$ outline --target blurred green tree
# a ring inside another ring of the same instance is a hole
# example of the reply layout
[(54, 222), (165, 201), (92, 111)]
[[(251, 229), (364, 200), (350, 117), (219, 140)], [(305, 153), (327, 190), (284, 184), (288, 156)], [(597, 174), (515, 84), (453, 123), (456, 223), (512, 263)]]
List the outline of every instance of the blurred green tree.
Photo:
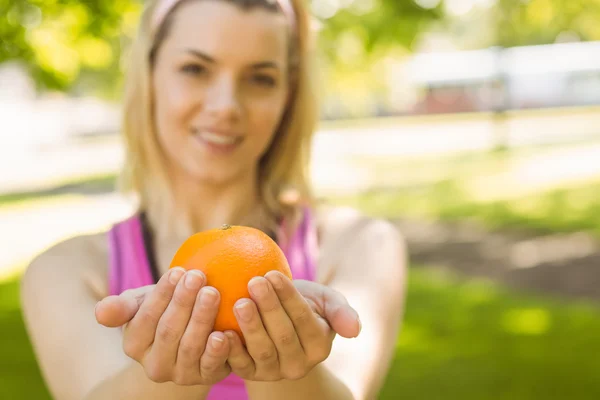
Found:
[[(107, 97), (118, 95), (121, 79), (121, 52), (134, 33), (143, 0), (0, 0), (0, 63), (10, 60), (17, 60), (25, 65), (41, 89), (68, 90), (72, 92), (90, 92)], [(334, 65), (344, 65), (351, 69), (364, 64), (374, 54), (398, 46), (409, 48), (414, 38), (428, 20), (440, 15), (439, 0), (432, 6), (423, 7), (416, 4), (431, 3), (431, 0), (309, 0), (316, 18), (323, 21), (320, 40), (320, 49), (326, 60)]]
[(108, 1), (104, 0), (0, 0), (0, 63), (11, 60), (19, 61), (24, 64), (40, 88), (64, 90), (69, 89), (84, 91), (87, 86), (92, 86), (108, 97), (117, 86), (120, 68), (119, 55), (124, 39), (132, 34), (139, 12), (141, 3), (137, 0)]
[[(0, 63), (10, 60), (20, 61), (26, 66), (40, 88), (88, 92), (110, 97), (117, 95), (122, 80), (120, 56), (125, 45), (133, 35), (143, 0), (0, 0)], [(373, 64), (396, 50), (410, 50), (419, 34), (427, 29), (432, 20), (443, 20), (453, 0), (309, 0), (315, 17), (321, 21), (319, 49), (330, 68), (346, 82), (359, 84), (355, 73), (372, 67), (375, 75), (380, 71)], [(521, 45), (551, 43), (559, 40), (600, 40), (600, 0), (490, 0), (485, 3), (493, 5), (491, 11), (497, 20), (495, 42), (490, 44), (506, 47)], [(371, 88), (377, 91), (377, 84), (370, 81)], [(475, 6), (484, 0), (470, 0)]]
[(345, 62), (346, 55), (340, 49), (340, 44), (347, 40), (348, 35), (354, 36), (366, 54), (387, 50), (391, 47), (401, 47), (410, 49), (416, 36), (427, 27), (428, 22), (434, 19), (442, 17), (442, 9), (440, 0), (312, 0), (314, 16), (323, 20), (320, 36), (322, 51), (326, 54), (328, 59)]
[(569, 41), (576, 40), (587, 41), (600, 40), (600, 0), (497, 0), (495, 13), (498, 19), (496, 44), (503, 47), (545, 44), (561, 41)]

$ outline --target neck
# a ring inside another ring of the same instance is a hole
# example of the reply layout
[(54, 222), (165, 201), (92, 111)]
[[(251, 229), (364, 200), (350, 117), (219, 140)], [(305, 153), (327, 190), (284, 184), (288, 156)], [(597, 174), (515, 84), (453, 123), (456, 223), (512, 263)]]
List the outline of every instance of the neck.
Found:
[(260, 203), (258, 189), (258, 184), (256, 178), (245, 178), (220, 186), (185, 183), (178, 185), (175, 190), (176, 207), (182, 211), (187, 217), (191, 228), (195, 231), (202, 231), (219, 227), (224, 224), (237, 225), (247, 218), (248, 214), (255, 210)]
[(176, 220), (185, 221), (185, 228), (161, 229), (158, 216), (165, 211), (162, 210), (149, 210), (151, 224), (155, 226), (154, 230), (158, 240), (165, 239), (180, 241), (184, 240), (190, 235), (194, 233), (217, 228), (224, 224), (235, 225), (257, 225), (256, 219), (262, 211), (257, 176), (254, 172), (222, 185), (218, 185), (202, 182), (193, 181), (189, 179), (175, 179), (170, 182), (174, 200), (172, 218), (171, 222)]

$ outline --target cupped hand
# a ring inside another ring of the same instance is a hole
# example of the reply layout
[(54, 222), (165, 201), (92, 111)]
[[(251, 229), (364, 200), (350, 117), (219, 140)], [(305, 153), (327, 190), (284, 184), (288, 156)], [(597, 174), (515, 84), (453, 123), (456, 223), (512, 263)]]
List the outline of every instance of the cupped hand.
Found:
[(245, 347), (238, 335), (232, 331), (225, 332), (230, 344), (230, 353), (228, 362), (233, 372), (244, 379), (258, 381), (275, 381), (283, 379), (297, 380), (303, 377), (318, 364), (328, 358), (336, 334), (349, 338), (359, 336), (361, 325), (358, 315), (339, 292), (318, 283), (300, 280), (292, 281), (281, 273), (273, 271), (262, 277), (253, 278), (248, 285), (252, 299), (240, 299), (235, 306), (235, 314), (244, 336)]
[(126, 291), (118, 296), (109, 296), (98, 303), (95, 311), (97, 322), (108, 327), (123, 327), (123, 348), (126, 355), (140, 363), (151, 380), (160, 383), (170, 381), (182, 385), (212, 385), (225, 378), (232, 371), (226, 361), (230, 351), (229, 342), (222, 332), (213, 332), (213, 326), (217, 314), (220, 297), (219, 292), (214, 288), (205, 286), (206, 279), (202, 272), (193, 270), (187, 272), (180, 267), (169, 270), (156, 284)]

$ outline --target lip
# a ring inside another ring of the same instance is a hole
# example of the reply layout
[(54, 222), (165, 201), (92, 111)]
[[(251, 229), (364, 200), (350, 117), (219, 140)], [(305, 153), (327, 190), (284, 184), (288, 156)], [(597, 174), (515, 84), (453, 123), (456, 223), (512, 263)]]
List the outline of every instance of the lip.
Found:
[(224, 129), (220, 129), (215, 127), (193, 127), (192, 129), (192, 133), (196, 134), (203, 131), (207, 132), (211, 132), (220, 135), (230, 137), (243, 137), (243, 135), (235, 132), (231, 130)]

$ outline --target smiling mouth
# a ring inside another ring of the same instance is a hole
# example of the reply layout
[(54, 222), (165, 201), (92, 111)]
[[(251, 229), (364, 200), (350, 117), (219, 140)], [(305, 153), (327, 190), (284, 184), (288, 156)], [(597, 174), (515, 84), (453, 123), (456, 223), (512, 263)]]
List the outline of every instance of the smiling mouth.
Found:
[(221, 146), (229, 146), (239, 144), (243, 139), (243, 137), (238, 135), (223, 134), (208, 130), (202, 130), (194, 128), (192, 131), (193, 135), (199, 139), (210, 144)]

